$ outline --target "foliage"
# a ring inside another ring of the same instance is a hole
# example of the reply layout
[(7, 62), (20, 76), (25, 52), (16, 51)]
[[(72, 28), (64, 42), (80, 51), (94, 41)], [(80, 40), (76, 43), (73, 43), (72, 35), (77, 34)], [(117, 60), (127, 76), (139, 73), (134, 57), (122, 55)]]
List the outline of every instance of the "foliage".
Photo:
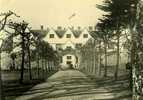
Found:
[[(104, 19), (107, 19), (111, 21), (112, 23), (110, 27), (116, 30), (121, 30), (127, 28), (129, 28), (131, 36), (131, 47), (127, 47), (130, 48), (131, 48), (131, 57), (133, 80), (133, 95), (135, 95), (135, 99), (134, 97), (133, 100), (138, 100), (141, 96), (143, 94), (142, 91), (142, 80), (140, 80), (142, 77), (142, 60), (143, 62), (142, 57), (143, 52), (142, 47), (143, 47), (142, 40), (143, 34), (142, 36), (143, 13), (142, 14), (143, 8), (142, 1), (140, 0), (105, 0), (103, 7), (102, 5), (98, 5), (97, 7), (102, 10), (108, 12), (109, 12), (109, 14), (104, 16)], [(129, 40), (128, 42), (130, 42)]]
[(104, 5), (97, 5), (98, 8), (104, 11), (110, 13), (106, 15), (103, 16), (112, 22), (110, 25), (110, 27), (113, 26), (111, 27), (116, 27), (118, 25), (120, 27), (124, 27), (122, 26), (126, 27), (126, 26), (131, 24), (131, 22), (135, 22), (136, 20), (136, 11), (137, 5), (139, 1), (140, 0), (105, 0), (103, 4)]

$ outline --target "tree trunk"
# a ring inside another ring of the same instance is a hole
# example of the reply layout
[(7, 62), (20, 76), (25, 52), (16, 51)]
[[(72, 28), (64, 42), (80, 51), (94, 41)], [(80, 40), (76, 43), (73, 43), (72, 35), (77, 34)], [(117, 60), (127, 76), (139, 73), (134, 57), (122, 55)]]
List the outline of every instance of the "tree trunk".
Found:
[(101, 74), (102, 62), (102, 55), (101, 44), (101, 40), (99, 43), (99, 77)]
[(52, 61), (52, 70), (54, 70), (54, 61)]
[(29, 75), (30, 79), (31, 80), (32, 80), (32, 76), (31, 67), (31, 55), (30, 48), (30, 44), (28, 47), (28, 61), (29, 69), (29, 73), (30, 77)]
[[(88, 74), (90, 73), (90, 66), (89, 68), (90, 64), (90, 61), (89, 63), (90, 59), (91, 58), (87, 59), (87, 63), (86, 63)], [(87, 54), (86, 53), (86, 55), (87, 55)]]
[(5, 100), (5, 98), (3, 92), (2, 77), (1, 76), (2, 75), (1, 68), (1, 49), (0, 47), (0, 100)]
[(90, 71), (92, 75), (93, 73), (93, 49), (91, 48), (90, 52), (92, 53), (91, 58), (90, 62), (91, 61), (90, 67)]
[(45, 74), (44, 65), (44, 59), (45, 58), (41, 57), (42, 63), (42, 71), (43, 75), (42, 73), (43, 77), (44, 78), (45, 78)]
[(95, 56), (96, 52), (95, 50), (96, 50), (94, 46), (93, 53), (93, 72), (95, 76), (96, 72), (96, 54)]
[(52, 65), (52, 61), (50, 61), (50, 65), (51, 71), (53, 70)]
[(131, 48), (131, 71), (130, 69), (131, 72), (129, 73), (132, 73), (132, 78), (130, 80), (131, 84), (130, 82), (130, 85), (134, 85), (132, 87), (133, 96), (132, 94), (133, 98), (132, 96), (133, 100), (139, 100), (137, 97), (139, 96), (137, 92), (138, 92), (140, 91), (136, 91), (139, 86), (137, 86), (135, 85), (139, 83), (138, 82), (137, 79), (138, 81), (136, 73), (137, 74), (136, 72), (137, 68), (136, 69), (135, 63), (138, 63), (135, 61), (136, 55), (136, 49), (138, 49), (134, 47), (136, 47), (136, 41), (137, 41), (135, 32), (134, 28), (136, 27), (132, 28), (134, 27), (130, 27), (131, 37), (131, 43), (132, 41)]
[(15, 65), (15, 58), (13, 58), (12, 61), (12, 65), (15, 71), (16, 68)]
[(104, 77), (107, 77), (107, 44), (108, 43), (104, 42), (104, 46), (105, 58), (105, 59), (104, 72)]
[(38, 78), (40, 78), (40, 68), (39, 59), (39, 55), (38, 54), (40, 53), (37, 53), (37, 66)]
[(100, 53), (99, 58), (99, 74), (101, 77), (101, 73), (102, 69), (101, 71), (102, 67), (102, 57)]
[(22, 56), (21, 69), (21, 74), (20, 83), (23, 83), (24, 73), (24, 69), (25, 57), (25, 44), (24, 37), (22, 37)]
[(48, 61), (48, 71), (50, 71), (50, 61)]
[(45, 66), (46, 74), (48, 72), (47, 65), (47, 61), (45, 56)]
[[(16, 54), (14, 54), (14, 56), (12, 58), (12, 64), (14, 65), (12, 65), (15, 70), (16, 68), (15, 64)], [(12, 51), (14, 47), (13, 44), (14, 46), (13, 41), (13, 37), (14, 37), (12, 33)]]
[(115, 70), (115, 76), (114, 74), (115, 80), (117, 80), (118, 76), (118, 72), (119, 64), (120, 52), (120, 36), (118, 32), (117, 39), (117, 62)]
[(91, 54), (92, 52), (91, 59), (91, 72), (93, 75), (94, 71), (94, 49), (91, 48)]
[(44, 69), (44, 61), (42, 57), (41, 57), (42, 69), (43, 71)]
[(23, 79), (24, 71), (24, 65), (25, 59), (24, 61), (25, 57), (25, 53), (24, 50), (22, 50), (23, 54), (22, 52), (22, 57), (21, 70), (21, 74), (20, 83), (23, 83)]

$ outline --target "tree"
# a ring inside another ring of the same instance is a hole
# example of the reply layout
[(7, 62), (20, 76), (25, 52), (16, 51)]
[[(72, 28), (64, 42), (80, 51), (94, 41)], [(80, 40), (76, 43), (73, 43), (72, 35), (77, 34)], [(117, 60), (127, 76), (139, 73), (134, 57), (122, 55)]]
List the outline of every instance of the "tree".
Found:
[[(36, 57), (37, 67), (38, 79), (40, 76), (40, 62), (43, 55), (45, 55), (43, 51), (45, 49), (43, 49), (45, 45), (43, 45), (43, 41), (44, 43), (43, 38), (47, 35), (45, 34), (47, 33), (42, 30), (38, 31), (32, 30), (33, 36), (33, 44), (32, 44), (35, 48), (34, 52), (35, 52)], [(42, 68), (44, 68), (44, 62), (42, 65)], [(44, 76), (44, 73), (43, 74)]]
[(28, 32), (26, 36), (25, 34), (26, 38), (26, 44), (28, 56), (28, 64), (29, 68), (28, 66), (29, 70), (30, 80), (32, 80), (32, 76), (31, 67), (31, 47), (30, 49), (31, 43), (31, 37), (32, 33), (30, 32)]
[[(142, 58), (141, 56), (142, 52), (142, 50), (138, 48), (142, 47), (141, 44), (142, 44), (141, 41), (142, 41), (141, 38), (142, 37), (141, 32), (137, 30), (138, 26), (141, 26), (143, 18), (143, 12), (142, 14), (143, 8), (142, 1), (140, 0), (106, 0), (105, 3), (104, 8), (103, 6), (99, 8), (101, 8), (105, 11), (109, 11), (110, 13), (110, 15), (116, 15), (110, 17), (115, 18), (119, 17), (117, 18), (119, 19), (114, 21), (120, 23), (119, 26), (128, 26), (129, 30), (130, 30), (131, 38), (131, 61), (132, 71), (133, 77), (132, 75), (133, 81), (133, 100), (137, 100), (141, 97), (142, 92), (140, 90), (141, 84), (138, 83), (141, 81), (138, 81), (140, 77), (142, 69), (141, 68), (142, 64), (140, 63)], [(138, 96), (139, 98), (137, 98)]]
[(16, 69), (15, 65), (16, 53), (11, 53), (10, 58), (11, 56), (12, 62), (12, 69)]
[(109, 27), (110, 23), (110, 20), (104, 19), (106, 20), (101, 20), (97, 25), (97, 30), (95, 32), (96, 36), (103, 41), (104, 47), (105, 60), (104, 69), (104, 77), (108, 76), (107, 75), (107, 65), (108, 67), (107, 62), (107, 58), (108, 60), (107, 55), (107, 48), (108, 50), (107, 46), (108, 48), (108, 43), (113, 36), (112, 31)]
[[(22, 59), (21, 64), (21, 74), (20, 83), (24, 83), (23, 82), (24, 75), (23, 77), (24, 73), (25, 59), (26, 53), (26, 49), (27, 47), (29, 51), (30, 46), (29, 48), (30, 45), (29, 44), (30, 40), (29, 42), (29, 34), (31, 33), (26, 31), (29, 30), (28, 25), (29, 24), (24, 21), (20, 22), (9, 22), (9, 26), (10, 28), (15, 30), (15, 35), (14, 33), (15, 36), (20, 35), (21, 39), (21, 42), (17, 44), (20, 45), (22, 50), (21, 49), (22, 55), (21, 61)], [(29, 67), (30, 79), (32, 79), (31, 69), (30, 58), (29, 59)], [(30, 55), (29, 52), (28, 54)], [(28, 42), (28, 46), (27, 44)]]
[[(101, 68), (103, 67), (102, 60), (102, 56), (105, 52), (102, 50), (104, 49), (102, 44), (103, 42), (103, 41), (99, 34), (100, 34), (96, 29), (96, 31), (92, 31), (90, 32), (91, 34), (94, 39), (94, 47), (95, 51), (94, 49), (95, 53), (97, 52), (99, 53), (95, 54), (95, 59), (98, 55), (98, 69), (97, 72), (100, 77), (101, 75)], [(96, 58), (94, 62), (96, 62), (97, 60)]]
[[(14, 12), (10, 11), (9, 12), (3, 13), (0, 14), (0, 18), (1, 16), (2, 18), (0, 21), (0, 33), (3, 29), (4, 31), (5, 26), (6, 26), (8, 19), (11, 15), (14, 15), (18, 17)], [(0, 51), (0, 100), (4, 100), (5, 99), (2, 93), (2, 86), (1, 73), (1, 49)], [(1, 48), (1, 47), (0, 46), (0, 48)]]
[(132, 37), (132, 44), (131, 51), (132, 71), (133, 77), (132, 75), (133, 79), (133, 99), (135, 100), (139, 100), (143, 98), (142, 94), (143, 95), (142, 87), (143, 88), (142, 86), (143, 82), (142, 80), (143, 76), (142, 77), (143, 67), (142, 69), (143, 63), (142, 64), (143, 60), (143, 48), (142, 50), (143, 44), (142, 40), (143, 36), (142, 34), (143, 30), (143, 25), (142, 27), (143, 21), (143, 12), (142, 14), (143, 8), (143, 2), (141, 1), (140, 0), (136, 6), (135, 4), (136, 9), (133, 10), (133, 13), (136, 13), (136, 15), (134, 19), (135, 19), (135, 22), (132, 22), (132, 26), (130, 26), (130, 30)]
[[(50, 61), (55, 62), (55, 64), (58, 60), (57, 52), (55, 52), (51, 46), (50, 46), (48, 42), (46, 42), (43, 40), (46, 35), (47, 35), (47, 31), (41, 30), (38, 31), (32, 30), (33, 36), (34, 37), (33, 42), (34, 40), (33, 46), (35, 46), (35, 50), (34, 51), (36, 56), (37, 66), (38, 78), (40, 75), (40, 60), (42, 64), (43, 76), (47, 75), (43, 73), (46, 72), (47, 74), (48, 70), (51, 70), (51, 66), (49, 62)], [(46, 71), (43, 70), (45, 69)]]
[(95, 44), (92, 42), (95, 40), (91, 39), (83, 46), (79, 48), (81, 49), (79, 49), (82, 57), (81, 56), (81, 60), (80, 63), (83, 69), (82, 70), (88, 74), (90, 75), (94, 73), (95, 75), (94, 71), (95, 73), (95, 69), (93, 64), (95, 64), (94, 59), (96, 58), (93, 58), (94, 52), (95, 48), (94, 50)]
[(129, 19), (133, 20), (131, 21), (136, 21), (131, 17), (135, 17), (135, 12), (134, 15), (131, 11), (132, 5), (134, 4), (136, 5), (138, 1), (139, 0), (105, 0), (103, 6), (102, 5), (98, 5), (98, 8), (104, 11), (109, 12), (109, 14), (103, 16), (107, 17), (106, 18), (111, 20), (112, 24), (110, 26), (115, 32), (116, 30), (117, 44), (117, 63), (115, 73), (115, 79), (117, 79), (118, 73), (119, 62), (120, 48), (119, 50), (120, 46), (120, 39), (122, 31), (122, 29), (128, 28), (127, 27), (127, 25), (130, 25), (130, 21)]
[[(2, 18), (0, 22), (0, 33), (3, 29), (4, 30), (5, 27), (7, 23), (7, 21), (10, 16), (14, 14), (16, 17), (17, 15), (13, 12), (10, 11), (6, 13), (1, 13), (0, 15)], [(5, 99), (2, 93), (2, 86), (1, 73), (1, 62), (0, 64), (0, 99), (3, 100)], [(1, 61), (1, 57), (0, 58), (0, 63)], [(1, 49), (0, 52), (1, 53)], [(1, 56), (1, 54), (0, 55)]]

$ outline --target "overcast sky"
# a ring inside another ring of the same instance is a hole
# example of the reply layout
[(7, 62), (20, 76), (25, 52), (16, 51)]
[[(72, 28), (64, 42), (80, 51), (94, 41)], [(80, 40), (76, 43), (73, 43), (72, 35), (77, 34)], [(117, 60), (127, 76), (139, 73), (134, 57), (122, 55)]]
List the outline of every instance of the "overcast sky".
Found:
[(102, 0), (0, 0), (0, 3), (1, 11), (11, 10), (15, 12), (22, 17), (22, 18), (30, 23), (32, 27), (37, 28), (41, 25), (44, 25), (45, 27), (52, 26), (72, 26), (70, 25), (77, 26), (84, 26), (95, 25), (97, 22), (98, 18), (102, 16), (103, 12), (102, 12), (96, 8), (96, 4), (102, 4)]

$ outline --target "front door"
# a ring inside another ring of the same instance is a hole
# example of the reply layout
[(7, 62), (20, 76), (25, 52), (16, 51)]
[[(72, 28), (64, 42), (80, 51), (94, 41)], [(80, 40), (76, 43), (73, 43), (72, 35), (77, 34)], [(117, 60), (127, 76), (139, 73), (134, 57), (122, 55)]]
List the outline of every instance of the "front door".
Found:
[(65, 62), (69, 65), (73, 63), (70, 61)]

